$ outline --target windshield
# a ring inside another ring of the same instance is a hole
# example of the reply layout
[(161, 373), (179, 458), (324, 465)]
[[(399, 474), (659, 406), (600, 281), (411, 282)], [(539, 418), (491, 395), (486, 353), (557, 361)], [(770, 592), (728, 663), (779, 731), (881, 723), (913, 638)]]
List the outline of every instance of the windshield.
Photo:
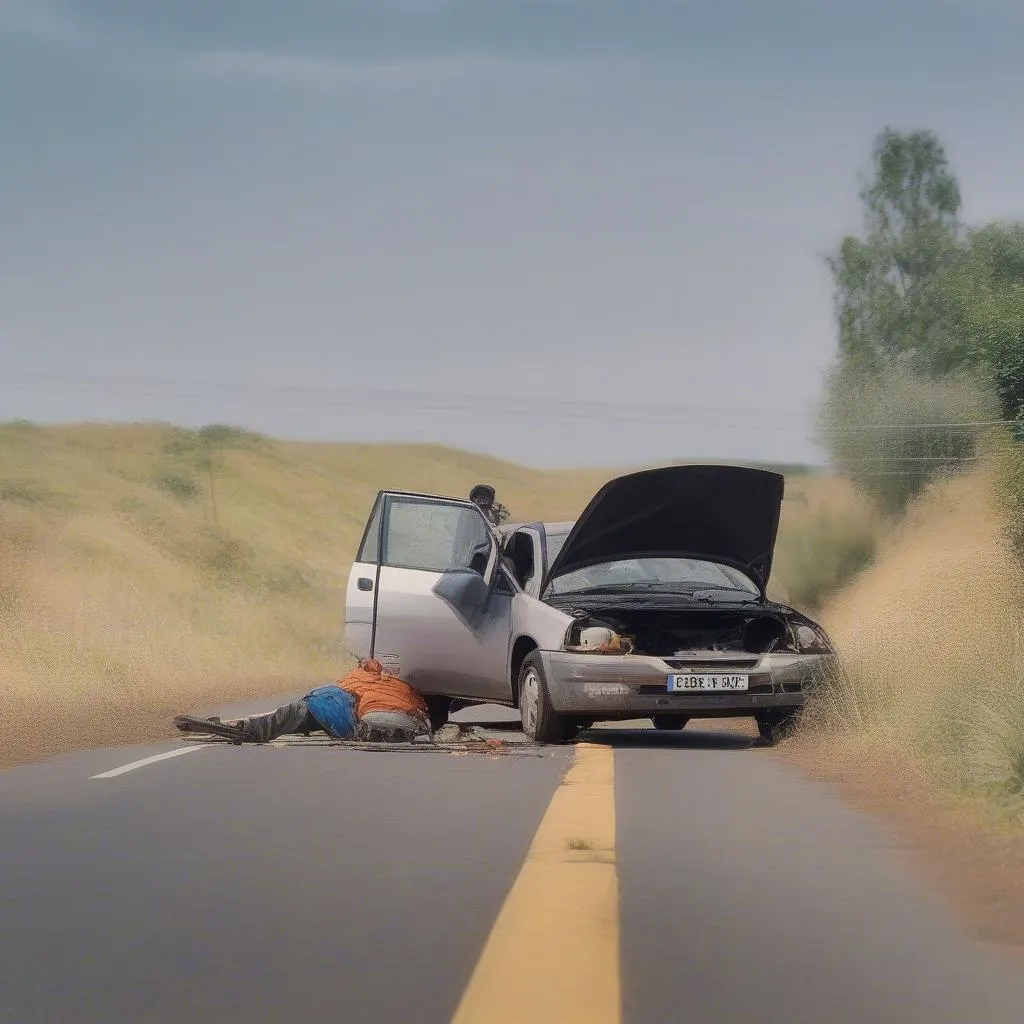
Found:
[(568, 532), (560, 533), (555, 533), (548, 531), (546, 534), (546, 546), (547, 566), (550, 567), (561, 550), (568, 536)]
[(617, 586), (687, 591), (710, 588), (741, 592), (738, 597), (757, 596), (758, 590), (754, 583), (735, 569), (715, 563), (696, 559), (678, 558), (644, 557), (619, 560), (599, 564), (565, 574), (552, 582), (549, 592), (553, 594), (580, 592), (592, 589)]

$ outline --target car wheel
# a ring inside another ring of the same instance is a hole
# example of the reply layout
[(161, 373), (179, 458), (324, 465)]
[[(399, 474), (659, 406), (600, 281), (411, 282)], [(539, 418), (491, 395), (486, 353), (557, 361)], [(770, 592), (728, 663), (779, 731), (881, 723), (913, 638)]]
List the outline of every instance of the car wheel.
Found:
[(441, 728), (448, 722), (452, 707), (452, 702), (450, 698), (438, 695), (427, 695), (423, 698), (427, 706), (428, 715), (432, 731), (435, 732)]
[(755, 717), (761, 742), (767, 746), (773, 746), (793, 733), (799, 721), (800, 709), (788, 709), (783, 711), (760, 714)]
[(575, 737), (579, 727), (572, 717), (558, 714), (551, 706), (546, 679), (540, 657), (535, 653), (527, 656), (522, 665), (519, 682), (519, 703), (523, 732), (527, 739), (546, 744), (564, 743)]
[(662, 731), (675, 731), (682, 730), (689, 720), (688, 716), (671, 714), (658, 714), (653, 716), (651, 720), (655, 729)]

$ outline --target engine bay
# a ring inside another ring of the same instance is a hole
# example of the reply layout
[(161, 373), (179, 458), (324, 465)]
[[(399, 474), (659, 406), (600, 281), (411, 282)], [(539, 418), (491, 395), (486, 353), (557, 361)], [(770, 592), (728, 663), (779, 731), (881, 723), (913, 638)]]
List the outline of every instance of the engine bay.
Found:
[(666, 658), (674, 658), (713, 653), (740, 653), (760, 655), (774, 651), (796, 651), (796, 647), (788, 624), (781, 615), (757, 609), (667, 609), (595, 607), (568, 611), (575, 619), (566, 638), (566, 648), (577, 650), (605, 647), (612, 642), (612, 636), (628, 641), (631, 653)]

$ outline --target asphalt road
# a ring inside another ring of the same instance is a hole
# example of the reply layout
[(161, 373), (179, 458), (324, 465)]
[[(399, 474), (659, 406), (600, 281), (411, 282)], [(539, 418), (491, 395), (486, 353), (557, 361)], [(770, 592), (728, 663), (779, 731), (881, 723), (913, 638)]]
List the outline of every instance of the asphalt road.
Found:
[[(174, 741), (154, 747), (89, 751), (0, 772), (0, 1021), (33, 1024), (334, 1020), (350, 1022), (451, 1022), (562, 778), (578, 756), (572, 748), (545, 748), (536, 756), (354, 751), (327, 746), (236, 747), (216, 744), (100, 779), (93, 776), (184, 745)], [(971, 943), (874, 822), (841, 806), (827, 790), (796, 775), (743, 737), (699, 730), (677, 734), (600, 729), (589, 740), (612, 748), (618, 957), (621, 1010), (609, 1008), (605, 1019), (648, 1024), (675, 1022), (953, 1022), (975, 1024), (1024, 1021), (1024, 981), (1019, 966)], [(544, 1023), (520, 998), (531, 983), (529, 970), (511, 973), (494, 992), (495, 1019)], [(545, 912), (572, 944), (589, 938), (571, 934), (579, 907), (555, 883)]]

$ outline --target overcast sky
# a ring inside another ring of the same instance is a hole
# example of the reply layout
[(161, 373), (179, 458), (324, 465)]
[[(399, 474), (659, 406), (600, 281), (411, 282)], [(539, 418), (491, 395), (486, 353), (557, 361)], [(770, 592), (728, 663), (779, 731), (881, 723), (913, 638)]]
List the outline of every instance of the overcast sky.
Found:
[(962, 181), (968, 220), (1024, 217), (1024, 69), (1024, 7), (1012, 0), (330, 0), (0, 0), (0, 419), (165, 419), (191, 425), (224, 420), (283, 436), (337, 440), (438, 440), (538, 465), (626, 463), (683, 457), (811, 459), (809, 414), (835, 346), (830, 281), (820, 256), (859, 223), (856, 183), (880, 127), (937, 130)]

